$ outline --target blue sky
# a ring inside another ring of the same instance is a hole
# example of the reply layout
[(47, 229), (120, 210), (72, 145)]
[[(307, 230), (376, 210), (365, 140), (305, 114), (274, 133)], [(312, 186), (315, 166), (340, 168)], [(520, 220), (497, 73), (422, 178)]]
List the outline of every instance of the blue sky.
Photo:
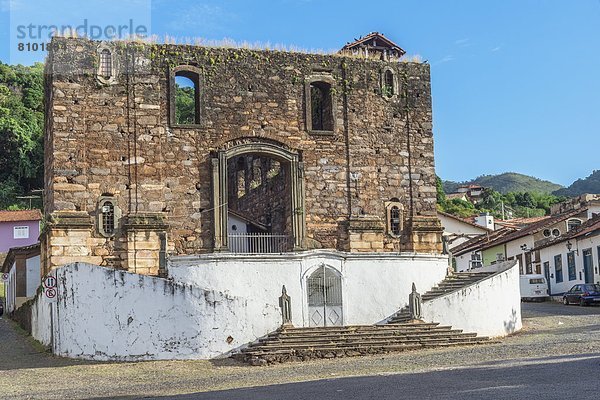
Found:
[(566, 185), (600, 167), (597, 157), (600, 143), (600, 0), (529, 0), (461, 1), (443, 0), (377, 1), (258, 0), (204, 1), (133, 0), (80, 2), (29, 0), (3, 0), (0, 15), (0, 61), (29, 63), (43, 59), (43, 52), (18, 54), (15, 24), (31, 21), (37, 24), (68, 23), (79, 24), (85, 18), (99, 25), (126, 23), (130, 19), (145, 26), (152, 34), (213, 39), (230, 38), (237, 41), (281, 43), (307, 49), (336, 49), (354, 38), (372, 31), (381, 31), (411, 54), (418, 54), (431, 64), (436, 165), (437, 172), (443, 179), (464, 180), (480, 175), (514, 171), (532, 175)]

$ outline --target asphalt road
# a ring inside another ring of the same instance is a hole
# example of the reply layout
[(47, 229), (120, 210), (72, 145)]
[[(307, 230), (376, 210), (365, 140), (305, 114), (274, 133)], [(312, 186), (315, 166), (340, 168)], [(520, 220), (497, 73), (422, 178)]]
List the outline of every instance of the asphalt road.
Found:
[(409, 374), (334, 379), (297, 383), (166, 397), (160, 399), (198, 400), (256, 400), (283, 399), (287, 400), (324, 399), (357, 400), (372, 399), (383, 400), (416, 399), (420, 400), (433, 399), (437, 400), (452, 399), (471, 400), (512, 399), (542, 399), (547, 400), (577, 398), (597, 398), (600, 387), (600, 353), (584, 355), (542, 358), (519, 361), (487, 363), (474, 368), (465, 368)]

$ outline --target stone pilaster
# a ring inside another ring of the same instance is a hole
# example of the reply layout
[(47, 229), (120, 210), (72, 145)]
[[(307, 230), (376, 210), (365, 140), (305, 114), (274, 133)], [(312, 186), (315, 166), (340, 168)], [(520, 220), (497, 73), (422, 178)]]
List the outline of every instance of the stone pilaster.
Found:
[(122, 255), (124, 268), (130, 272), (148, 275), (162, 275), (165, 273), (166, 239), (166, 231), (168, 226), (162, 213), (137, 213), (128, 215), (124, 218), (123, 225), (126, 241), (126, 250)]
[(384, 225), (380, 217), (376, 216), (366, 215), (367, 216), (351, 217), (348, 222), (348, 236), (347, 251), (354, 252), (380, 252), (384, 251)]
[(434, 216), (414, 216), (408, 220), (408, 242), (407, 244), (408, 250), (420, 253), (432, 253), (441, 254), (443, 249), (442, 240), (442, 235), (443, 229), (438, 218)]
[(69, 263), (78, 262), (84, 262), (101, 265), (103, 260), (102, 256), (97, 253), (95, 249), (102, 248), (105, 238), (93, 238), (93, 223), (91, 217), (87, 212), (72, 211), (56, 211), (49, 214), (43, 231), (40, 238), (41, 242), (42, 266), (41, 270), (43, 275), (58, 267)]

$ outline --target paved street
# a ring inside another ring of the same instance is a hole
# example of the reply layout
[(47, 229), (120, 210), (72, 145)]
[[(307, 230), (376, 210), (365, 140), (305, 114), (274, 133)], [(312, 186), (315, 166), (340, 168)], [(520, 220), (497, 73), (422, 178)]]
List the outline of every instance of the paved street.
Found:
[(330, 399), (429, 399), (458, 398), (462, 399), (535, 398), (551, 399), (566, 398), (575, 392), (582, 396), (599, 391), (600, 348), (600, 307), (565, 306), (554, 303), (524, 303), (523, 308), (524, 332), (490, 345), (445, 349), (433, 349), (378, 356), (284, 364), (266, 367), (250, 367), (230, 360), (208, 361), (168, 361), (125, 363), (106, 363), (67, 360), (45, 353), (28, 338), (16, 331), (6, 319), (0, 320), (0, 398), (61, 399), (167, 397), (178, 399), (312, 399), (317, 398)]
[[(495, 362), (483, 363), (475, 368), (462, 368), (413, 374), (334, 379), (290, 384), (168, 397), (168, 399), (187, 400), (197, 399), (226, 400), (254, 400), (277, 399), (297, 400), (306, 399), (332, 399), (349, 400), (376, 399), (380, 400), (417, 399), (459, 399), (463, 400), (516, 399), (562, 399), (571, 398), (573, 393), (583, 397), (595, 398), (600, 388), (598, 377), (600, 361), (600, 354), (541, 358), (520, 362)], [(560, 379), (557, 379), (557, 371), (560, 371)]]

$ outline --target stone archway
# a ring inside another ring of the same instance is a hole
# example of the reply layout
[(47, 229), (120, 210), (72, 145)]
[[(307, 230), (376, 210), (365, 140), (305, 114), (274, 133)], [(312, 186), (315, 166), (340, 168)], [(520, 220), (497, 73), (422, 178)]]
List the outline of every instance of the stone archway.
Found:
[(224, 148), (216, 152), (216, 157), (212, 157), (213, 201), (214, 229), (214, 251), (229, 251), (228, 234), (228, 201), (229, 197), (228, 172), (228, 160), (247, 154), (253, 154), (265, 156), (287, 163), (289, 167), (289, 172), (291, 223), (291, 231), (293, 238), (293, 251), (305, 249), (305, 232), (304, 183), (303, 165), (298, 152), (287, 148), (277, 143), (253, 139), (243, 139), (227, 143)]

